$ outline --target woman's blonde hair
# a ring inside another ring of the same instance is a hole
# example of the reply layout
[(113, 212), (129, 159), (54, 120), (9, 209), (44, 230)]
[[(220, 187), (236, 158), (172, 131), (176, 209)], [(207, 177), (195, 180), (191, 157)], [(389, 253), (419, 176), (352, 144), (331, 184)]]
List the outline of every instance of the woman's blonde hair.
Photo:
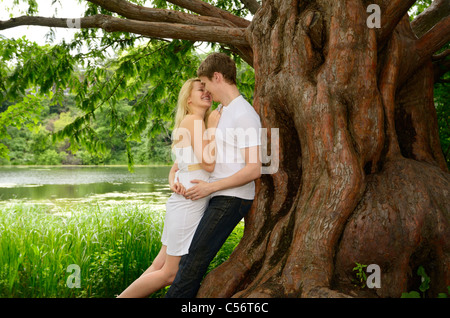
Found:
[[(180, 124), (186, 115), (192, 114), (192, 111), (189, 106), (188, 101), (194, 86), (194, 82), (201, 82), (200, 78), (191, 78), (186, 81), (183, 85), (179, 93), (175, 118), (174, 132), (178, 127), (179, 129)], [(208, 116), (212, 112), (209, 108), (205, 114), (204, 122), (206, 126)], [(172, 147), (175, 143), (175, 140), (173, 140)]]

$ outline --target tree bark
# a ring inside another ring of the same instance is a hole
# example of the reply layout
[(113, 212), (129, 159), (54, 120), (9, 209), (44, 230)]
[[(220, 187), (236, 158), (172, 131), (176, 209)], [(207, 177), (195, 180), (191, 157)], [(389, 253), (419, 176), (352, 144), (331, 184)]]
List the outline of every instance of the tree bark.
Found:
[(215, 17), (226, 20), (232, 22), (235, 26), (244, 28), (249, 26), (250, 22), (245, 19), (236, 16), (227, 11), (222, 10), (207, 3), (200, 0), (168, 0), (166, 1), (204, 16), (208, 16)]
[[(254, 104), (266, 128), (280, 128), (280, 167), (276, 175), (262, 175), (253, 208), (247, 217), (244, 237), (228, 261), (207, 276), (198, 297), (344, 297), (351, 296), (396, 297), (414, 288), (414, 275), (418, 266), (423, 265), (432, 278), (430, 296), (445, 291), (450, 282), (449, 266), (450, 178), (438, 139), (436, 114), (433, 102), (433, 70), (431, 56), (440, 44), (424, 52), (416, 48), (424, 43), (436, 43), (437, 35), (417, 40), (404, 14), (392, 14), (399, 19), (387, 30), (373, 30), (366, 26), (366, 2), (358, 0), (348, 1), (284, 1), (266, 0), (256, 14), (248, 31), (248, 37), (253, 49), (256, 83)], [(352, 284), (354, 262), (379, 265), (381, 270), (381, 289), (362, 290)], [(445, 32), (443, 28), (435, 28), (434, 34)]]
[(105, 9), (119, 14), (124, 17), (134, 20), (153, 22), (160, 22), (197, 25), (218, 26), (234, 27), (233, 23), (223, 19), (209, 16), (200, 16), (181, 12), (173, 10), (157, 9), (140, 6), (124, 0), (90, 0), (88, 1), (100, 6)]
[(241, 0), (245, 7), (249, 9), (249, 11), (253, 14), (257, 13), (256, 12), (260, 7), (260, 6), (256, 0)]
[(432, 28), (441, 20), (446, 17), (450, 16), (450, 2), (446, 0), (434, 0), (431, 5), (418, 16), (414, 20), (411, 25), (415, 34), (420, 37), (427, 32)]

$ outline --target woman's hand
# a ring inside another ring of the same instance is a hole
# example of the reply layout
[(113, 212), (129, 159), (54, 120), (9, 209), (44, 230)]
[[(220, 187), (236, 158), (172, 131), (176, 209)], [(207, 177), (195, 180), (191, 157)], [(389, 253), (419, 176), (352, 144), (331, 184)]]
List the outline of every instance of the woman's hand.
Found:
[(178, 179), (177, 182), (173, 183), (170, 187), (171, 190), (176, 193), (184, 196), (186, 192), (186, 190), (182, 183), (178, 182), (180, 181)]

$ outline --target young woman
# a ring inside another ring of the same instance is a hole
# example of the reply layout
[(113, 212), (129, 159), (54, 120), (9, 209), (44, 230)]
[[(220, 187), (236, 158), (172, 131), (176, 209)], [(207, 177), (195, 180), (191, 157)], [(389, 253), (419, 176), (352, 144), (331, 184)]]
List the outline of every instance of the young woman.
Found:
[(209, 197), (194, 201), (187, 199), (183, 196), (186, 190), (193, 186), (190, 181), (194, 179), (208, 181), (210, 172), (214, 171), (215, 161), (215, 151), (214, 130), (217, 126), (220, 116), (218, 111), (211, 111), (212, 98), (199, 79), (190, 79), (183, 86), (179, 94), (173, 139), (173, 151), (176, 157), (175, 163), (169, 174), (169, 185), (173, 193), (166, 205), (166, 213), (164, 227), (161, 240), (162, 248), (150, 267), (124, 291), (117, 297), (122, 298), (135, 298), (146, 297), (158, 290), (171, 284), (176, 275), (181, 256), (187, 254), (192, 238), (209, 201)]

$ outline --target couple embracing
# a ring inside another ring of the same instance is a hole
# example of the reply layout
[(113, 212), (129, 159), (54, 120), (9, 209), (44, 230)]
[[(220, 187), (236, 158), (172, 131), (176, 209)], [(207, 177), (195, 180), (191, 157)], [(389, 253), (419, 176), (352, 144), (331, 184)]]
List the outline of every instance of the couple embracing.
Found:
[[(259, 131), (261, 127), (260, 118), (251, 105), (243, 98), (236, 86), (236, 67), (234, 61), (224, 53), (215, 53), (208, 56), (201, 64), (197, 72), (198, 78), (188, 80), (180, 91), (175, 122), (173, 149), (176, 159), (169, 175), (169, 183), (173, 193), (166, 204), (166, 213), (162, 238), (162, 248), (150, 267), (124, 291), (117, 297), (145, 297), (166, 286), (171, 285), (165, 297), (172, 298), (191, 298), (196, 296), (202, 279), (210, 263), (234, 228), (247, 213), (252, 205), (255, 193), (254, 180), (260, 177), (261, 172)], [(216, 110), (211, 111), (212, 100), (221, 103)], [(249, 131), (253, 132), (243, 136), (242, 132)]]

